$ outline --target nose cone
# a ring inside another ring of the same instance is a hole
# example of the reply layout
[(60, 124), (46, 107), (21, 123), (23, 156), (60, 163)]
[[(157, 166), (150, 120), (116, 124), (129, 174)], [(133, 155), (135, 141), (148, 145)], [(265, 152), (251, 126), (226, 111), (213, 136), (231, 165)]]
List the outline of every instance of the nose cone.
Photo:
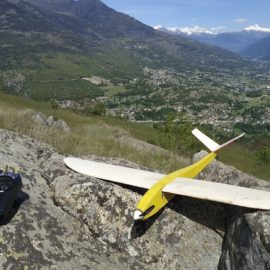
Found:
[(134, 219), (135, 220), (142, 220), (143, 218), (142, 212), (139, 210), (135, 210), (134, 213), (134, 217), (133, 215)]

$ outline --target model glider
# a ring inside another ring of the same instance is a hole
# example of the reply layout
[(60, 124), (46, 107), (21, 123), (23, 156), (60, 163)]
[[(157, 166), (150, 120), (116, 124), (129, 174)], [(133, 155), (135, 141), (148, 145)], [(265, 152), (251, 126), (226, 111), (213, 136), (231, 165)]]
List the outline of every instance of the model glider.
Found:
[(236, 186), (206, 181), (194, 179), (205, 167), (211, 163), (216, 156), (218, 151), (243, 136), (244, 133), (222, 145), (218, 144), (197, 129), (194, 129), (192, 132), (211, 152), (199, 161), (185, 168), (178, 170), (167, 175), (153, 172), (97, 162), (69, 157), (64, 159), (65, 164), (74, 171), (90, 176), (118, 183), (144, 188), (148, 190), (139, 202), (134, 213), (134, 220), (145, 220), (157, 213), (162, 208), (176, 195), (183, 195), (201, 199), (214, 201), (251, 208), (259, 209), (270, 210), (270, 192), (252, 189)]

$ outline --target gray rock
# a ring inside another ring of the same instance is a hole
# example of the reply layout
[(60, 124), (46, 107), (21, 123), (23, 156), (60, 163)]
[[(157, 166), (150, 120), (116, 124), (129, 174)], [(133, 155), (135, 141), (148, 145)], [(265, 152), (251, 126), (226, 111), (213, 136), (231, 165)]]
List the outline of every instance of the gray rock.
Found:
[[(69, 170), (65, 168), (62, 159), (64, 157), (56, 155), (52, 148), (47, 145), (35, 141), (27, 137), (2, 130), (0, 130), (0, 141), (1, 145), (0, 154), (0, 168), (4, 168), (6, 164), (14, 168), (18, 168), (23, 178), (23, 192), (29, 196), (22, 204), (15, 215), (8, 224), (1, 226), (0, 233), (0, 269), (116, 269), (129, 269), (123, 265), (123, 261), (128, 262), (128, 258), (120, 253), (112, 247), (96, 239), (86, 224), (74, 217), (64, 211), (61, 206), (57, 205), (54, 198), (54, 188), (47, 183), (43, 168), (48, 167), (60, 177), (60, 175), (69, 175)], [(58, 167), (54, 167), (54, 162), (59, 162), (57, 163), (61, 170), (57, 172)], [(68, 178), (64, 177), (64, 181)]]
[[(255, 267), (259, 265), (266, 270), (269, 251), (269, 217), (267, 212), (247, 212), (241, 208), (179, 196), (175, 197), (163, 211), (149, 221), (133, 223), (132, 214), (137, 202), (145, 191), (107, 182), (75, 173), (64, 166), (63, 157), (57, 153), (49, 146), (24, 136), (0, 130), (0, 169), (7, 163), (13, 167), (20, 167), (24, 185), (23, 190), (29, 197), (22, 204), (15, 215), (8, 224), (1, 227), (0, 236), (0, 269), (153, 269), (230, 269), (248, 269), (253, 262)], [(237, 179), (243, 177), (242, 182), (247, 176), (228, 166), (226, 178), (226, 166), (218, 162), (204, 174), (208, 180), (227, 178), (237, 174)], [(91, 159), (138, 168), (138, 165), (119, 159), (96, 158), (92, 155)], [(218, 176), (219, 171), (216, 166), (223, 168), (222, 175)], [(246, 239), (251, 239), (249, 243), (241, 246)], [(250, 220), (257, 221), (253, 226)], [(248, 257), (253, 259), (242, 259)]]
[(37, 112), (33, 117), (33, 119), (32, 117), (33, 121), (37, 123), (37, 124), (44, 125), (46, 126), (47, 124), (47, 118), (45, 114), (41, 112)]
[(53, 126), (56, 128), (58, 128), (64, 131), (65, 132), (70, 132), (71, 130), (67, 123), (65, 121), (61, 120), (58, 120), (54, 122)]
[(54, 118), (51, 114), (47, 119), (46, 122), (49, 127), (50, 127), (54, 126), (54, 122), (55, 122)]
[(230, 211), (231, 216), (228, 220), (228, 230), (225, 237), (223, 250), (219, 265), (219, 270), (255, 270), (270, 269), (270, 211), (258, 211), (258, 212), (236, 209)]
[[(224, 270), (270, 270), (270, 211), (258, 211), (232, 206), (227, 206), (226, 223), (226, 231), (224, 240), (223, 249), (219, 264), (219, 269)], [(265, 190), (270, 190), (270, 182), (259, 180), (252, 176), (244, 173), (230, 166), (225, 165), (219, 161), (215, 161), (199, 176), (210, 181), (218, 182)], [(207, 153), (203, 151), (195, 155), (194, 160), (195, 161), (203, 157)]]
[(54, 118), (52, 115), (48, 117), (43, 113), (41, 112), (39, 112), (35, 114), (32, 119), (38, 124), (40, 125), (47, 126), (53, 128), (59, 129), (65, 132), (70, 132), (71, 130), (67, 123), (65, 121), (61, 120), (54, 120)]

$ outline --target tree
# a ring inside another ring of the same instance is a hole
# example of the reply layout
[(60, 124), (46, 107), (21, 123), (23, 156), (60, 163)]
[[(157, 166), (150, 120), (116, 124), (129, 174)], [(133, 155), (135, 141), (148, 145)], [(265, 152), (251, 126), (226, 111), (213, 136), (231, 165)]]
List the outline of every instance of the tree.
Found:
[(198, 144), (191, 134), (192, 124), (187, 120), (187, 116), (183, 113), (168, 113), (166, 120), (162, 125), (156, 125), (156, 128), (160, 130), (160, 142), (162, 146), (166, 148), (171, 150), (171, 152), (181, 152), (190, 153), (194, 151), (194, 150), (198, 150)]
[(103, 103), (100, 102), (96, 102), (91, 109), (91, 112), (92, 114), (101, 116), (105, 115), (106, 111), (106, 109)]

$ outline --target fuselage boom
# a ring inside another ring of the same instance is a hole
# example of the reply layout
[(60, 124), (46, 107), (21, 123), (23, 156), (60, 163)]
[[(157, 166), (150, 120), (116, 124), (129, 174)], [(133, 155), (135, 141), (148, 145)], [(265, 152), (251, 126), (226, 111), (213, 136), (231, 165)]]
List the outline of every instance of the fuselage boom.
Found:
[(179, 177), (192, 178), (196, 177), (203, 169), (211, 163), (216, 156), (216, 152), (211, 152), (206, 156), (199, 161), (189, 166), (176, 171), (169, 174), (165, 176), (161, 179), (148, 190), (141, 199), (138, 204), (134, 215), (134, 219), (139, 220), (143, 220), (147, 219), (155, 214), (165, 206), (175, 195), (167, 193), (162, 192), (163, 188), (174, 180)]

